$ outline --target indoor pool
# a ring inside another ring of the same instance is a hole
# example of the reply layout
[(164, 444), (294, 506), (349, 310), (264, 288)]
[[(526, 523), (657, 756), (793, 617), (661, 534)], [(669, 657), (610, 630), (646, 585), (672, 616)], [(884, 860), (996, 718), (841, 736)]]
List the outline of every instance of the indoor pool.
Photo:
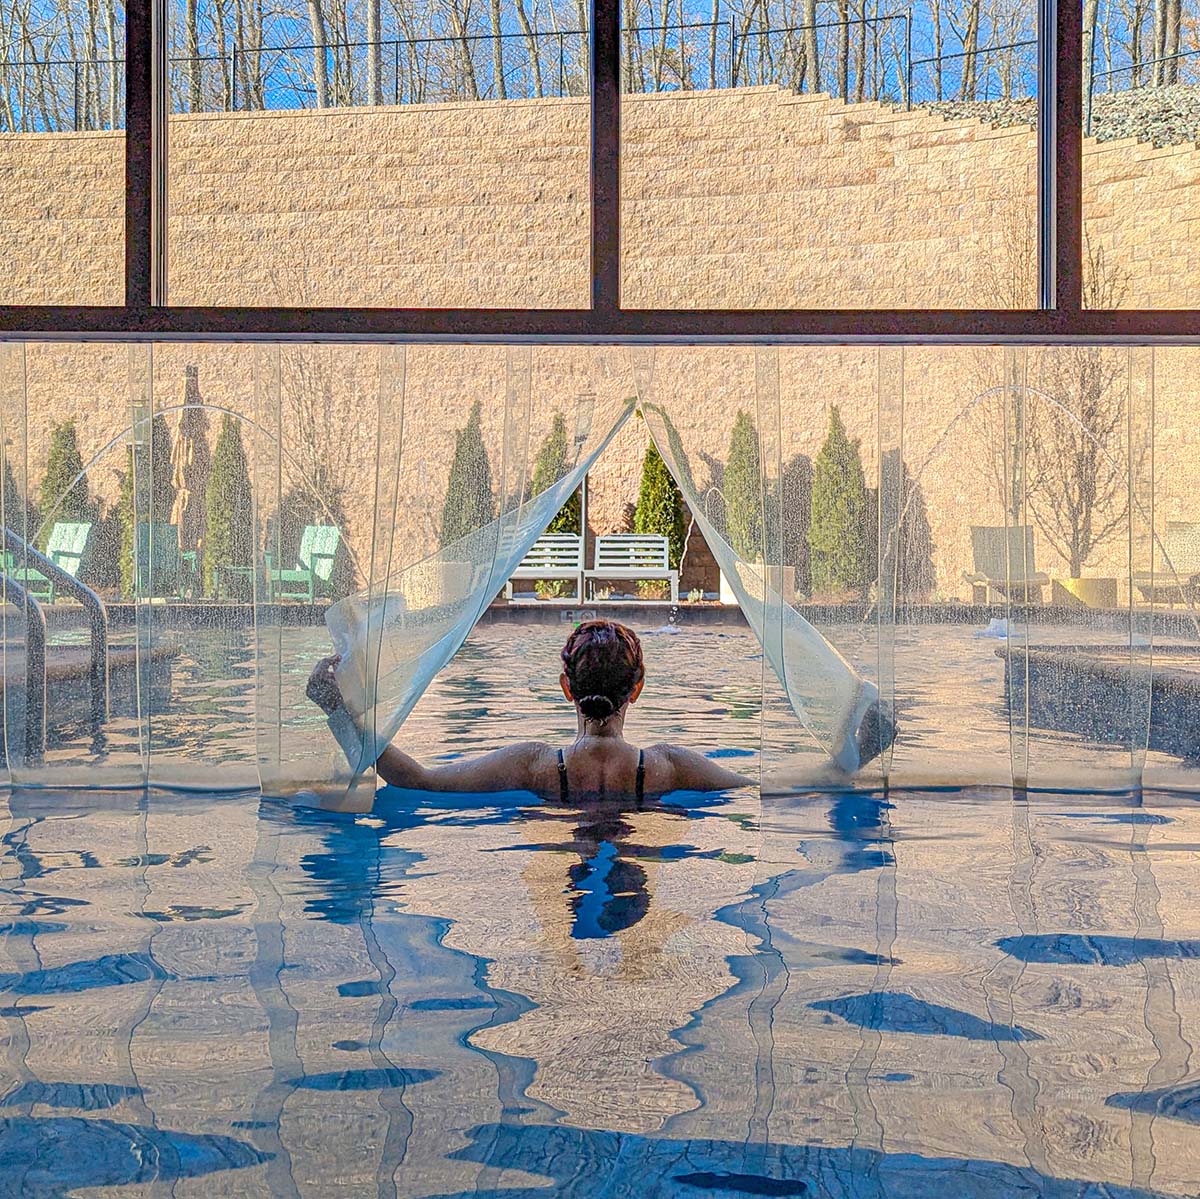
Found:
[[(1200, 1189), (1200, 929), (1193, 900), (1200, 817), (1193, 800), (1044, 793), (1016, 800), (1008, 789), (706, 796), (679, 795), (643, 810), (544, 804), (522, 795), (436, 797), (384, 790), (371, 816), (332, 815), (239, 793), (19, 791), (3, 800), (0, 1008), (4, 1029), (0, 1195), (639, 1197), (762, 1196), (1188, 1196)], [(403, 746), (433, 759), (569, 729), (553, 671), (560, 630), (484, 626), (442, 673), (400, 735)], [(634, 735), (704, 746), (753, 769), (759, 745), (782, 746), (791, 722), (762, 701), (762, 662), (747, 631), (661, 631), (646, 641), (650, 680)], [(895, 757), (1008, 759), (1010, 744), (995, 644), (966, 631), (906, 630), (896, 652), (932, 663), (896, 700), (907, 724)], [(161, 719), (156, 745), (195, 754), (219, 777), (253, 760), (253, 738), (240, 721), (253, 651), (224, 645), (218, 674), (202, 638), (191, 639), (168, 685), (193, 698), (191, 721)], [(1039, 743), (1047, 756), (1100, 753), (1065, 734)], [(322, 630), (297, 630), (297, 669), (324, 645)], [(838, 643), (853, 659), (856, 633), (847, 627)]]

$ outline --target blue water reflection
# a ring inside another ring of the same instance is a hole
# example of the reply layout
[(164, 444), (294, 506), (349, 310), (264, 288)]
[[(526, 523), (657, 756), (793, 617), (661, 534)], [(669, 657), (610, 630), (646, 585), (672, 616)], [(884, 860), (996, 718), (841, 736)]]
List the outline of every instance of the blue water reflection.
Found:
[[(387, 790), (369, 817), (326, 813), (254, 800), (171, 799), (74, 811), (71, 820), (14, 818), (3, 904), (5, 1066), (0, 1094), (1, 1195), (68, 1195), (84, 1189), (200, 1179), (203, 1193), (308, 1196), (630, 1199), (744, 1196), (1122, 1199), (1187, 1194), (1189, 1157), (1160, 1131), (1197, 1123), (1196, 1086), (1182, 1042), (1199, 1036), (1199, 932), (1175, 899), (1192, 886), (1186, 860), (1059, 837), (1062, 823), (1129, 823), (1138, 836), (1162, 826), (1118, 806), (1038, 810), (989, 797), (806, 794), (771, 799), (671, 796), (669, 803), (589, 808), (513, 796), (432, 796)], [(1200, 835), (1200, 813), (1179, 805), (1165, 818), (1186, 837)], [(82, 844), (98, 864), (67, 869)], [(1134, 904), (1145, 935), (1128, 931)]]

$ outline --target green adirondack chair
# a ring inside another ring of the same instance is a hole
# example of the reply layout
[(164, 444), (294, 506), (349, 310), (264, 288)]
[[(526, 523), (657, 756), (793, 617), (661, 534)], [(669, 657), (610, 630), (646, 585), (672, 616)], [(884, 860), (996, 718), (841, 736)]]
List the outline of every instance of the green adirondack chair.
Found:
[(170, 596), (181, 598), (197, 592), (200, 577), (196, 551), (181, 552), (177, 527), (173, 523), (140, 523), (137, 528), (137, 592), (139, 597)]
[[(55, 522), (47, 543), (46, 554), (54, 563), (73, 577), (77, 577), (84, 560), (92, 527), (92, 522)], [(20, 554), (7, 551), (3, 555), (5, 573), (15, 582), (19, 583), (34, 597), (53, 604), (57, 597), (57, 584), (31, 565), (25, 565)]]
[(309, 525), (304, 529), (295, 567), (282, 569), (274, 567), (271, 553), (266, 554), (266, 574), (269, 596), (272, 601), (279, 598), (303, 599), (311, 603), (320, 594), (329, 594), (332, 589), (333, 572), (341, 540), (341, 533), (339, 527), (326, 525)]

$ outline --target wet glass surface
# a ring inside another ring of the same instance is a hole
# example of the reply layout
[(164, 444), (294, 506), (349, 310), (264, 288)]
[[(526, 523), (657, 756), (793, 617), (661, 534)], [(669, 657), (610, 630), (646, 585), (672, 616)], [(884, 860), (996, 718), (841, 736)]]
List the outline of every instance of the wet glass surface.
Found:
[[(566, 1196), (1187, 1196), (1200, 1186), (1194, 1045), (1200, 1032), (1200, 928), (1193, 897), (1200, 817), (1193, 800), (975, 791), (680, 795), (644, 808), (563, 806), (522, 796), (428, 796), (385, 789), (370, 816), (336, 815), (239, 796), (17, 791), (0, 808), (1, 1195)], [(405, 724), (400, 743), (430, 760), (534, 735), (564, 740), (569, 728), (551, 670), (559, 629), (480, 628)], [(763, 723), (760, 661), (748, 632), (730, 628), (647, 638), (651, 685), (632, 725), (639, 740), (671, 739), (715, 750), (751, 770)], [(943, 643), (944, 681), (902, 697), (931, 754), (954, 752), (947, 712), (959, 704), (958, 745), (1004, 740), (1002, 669), (991, 647), (967, 631), (905, 630)], [(165, 748), (211, 752), (203, 724), (155, 730)], [(857, 631), (847, 627), (838, 648), (853, 658)], [(1062, 754), (1089, 749), (1063, 734)]]

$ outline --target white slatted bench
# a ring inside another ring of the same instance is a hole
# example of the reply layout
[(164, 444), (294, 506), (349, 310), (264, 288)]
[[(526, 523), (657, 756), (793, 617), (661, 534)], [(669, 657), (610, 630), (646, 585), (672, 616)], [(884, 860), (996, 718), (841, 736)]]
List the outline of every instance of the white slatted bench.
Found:
[(664, 579), (670, 582), (672, 603), (678, 603), (680, 573), (669, 566), (669, 543), (666, 537), (655, 535), (627, 534), (614, 534), (596, 537), (594, 568), (585, 572), (585, 582), (601, 579), (635, 580), (648, 579)]
[(582, 602), (584, 582), (583, 538), (575, 534), (544, 534), (534, 544), (519, 565), (513, 572), (505, 588), (506, 599), (513, 600), (513, 580), (546, 580), (565, 579), (571, 581), (575, 589), (575, 602)]

